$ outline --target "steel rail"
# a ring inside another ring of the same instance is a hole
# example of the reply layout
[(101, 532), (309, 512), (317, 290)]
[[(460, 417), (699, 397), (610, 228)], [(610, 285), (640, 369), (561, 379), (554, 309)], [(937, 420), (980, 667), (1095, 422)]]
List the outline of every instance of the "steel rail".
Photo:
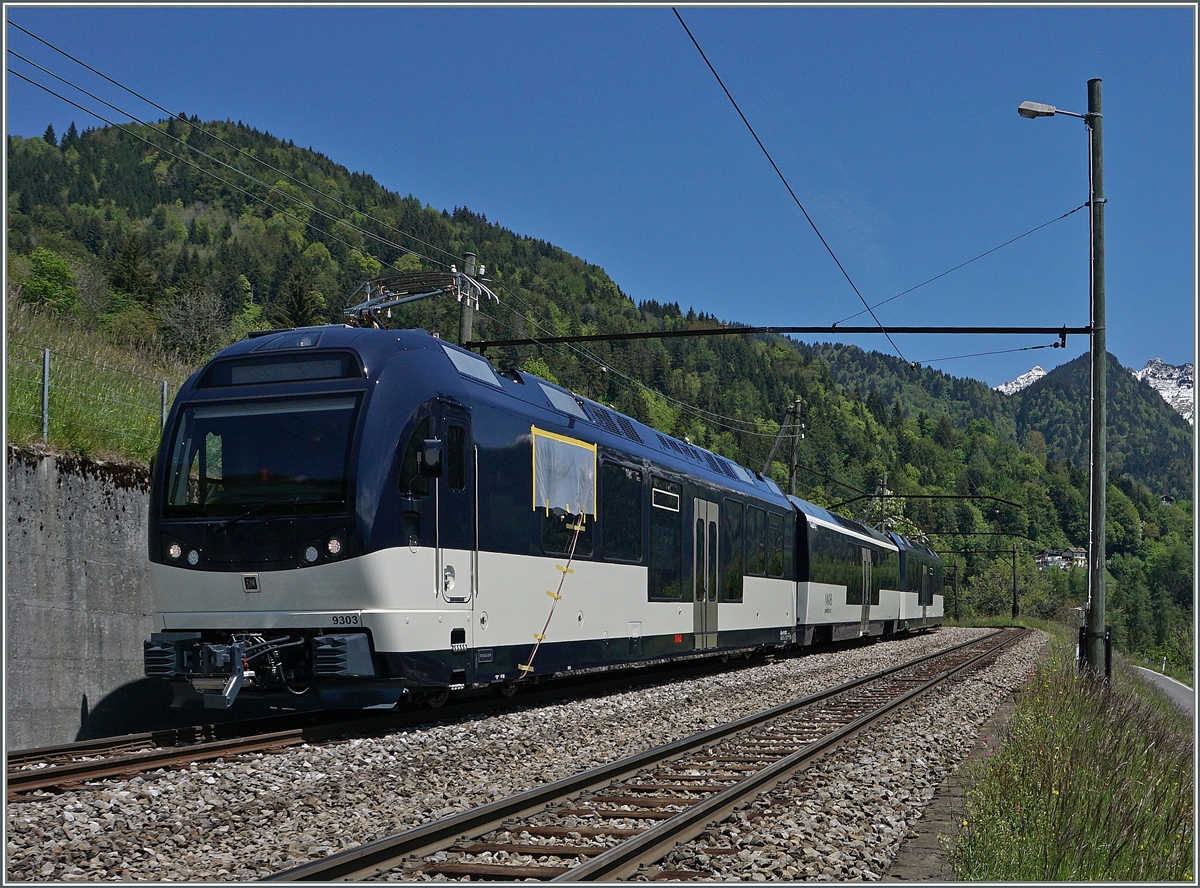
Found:
[[(296, 714), (283, 714), (216, 723), (210, 723), (159, 729), (152, 731), (102, 737), (68, 743), (8, 751), (5, 757), (7, 769), (11, 772), (24, 765), (97, 755), (109, 755), (137, 750), (192, 744), (281, 729), (290, 723), (296, 723)], [(314, 722), (314, 717), (308, 714), (307, 721)]]
[[(35, 790), (80, 783), (85, 781), (132, 774), (160, 768), (185, 767), (192, 763), (245, 753), (263, 751), (309, 742), (322, 742), (380, 727), (388, 720), (388, 716), (375, 716), (367, 719), (293, 728), (271, 732), (163, 748), (149, 748), (144, 751), (114, 756), (98, 760), (93, 759), (53, 764), (43, 768), (9, 769), (6, 773), (6, 790), (10, 800)], [(100, 754), (95, 751), (85, 754)]]
[[(228, 755), (282, 748), (302, 742), (323, 742), (343, 736), (370, 735), (401, 728), (408, 728), (471, 711), (491, 711), (551, 702), (580, 693), (579, 681), (586, 693), (605, 693), (607, 689), (704, 673), (714, 666), (715, 657), (696, 657), (671, 662), (644, 664), (662, 668), (651, 670), (609, 669), (586, 676), (580, 671), (522, 694), (520, 701), (471, 695), (440, 709), (391, 712), (348, 720), (321, 712), (261, 717), (242, 721), (191, 726), (14, 751), (6, 756), (7, 796), (11, 801), (35, 790), (166, 767), (183, 766)], [(247, 746), (255, 737), (263, 741), (261, 747)], [(104, 759), (79, 760), (91, 756), (110, 756)], [(47, 767), (29, 767), (44, 762)]]
[(530, 790), (366, 844), (273, 874), (262, 881), (326, 881), (364, 878), (392, 868), (404, 857), (432, 853), (447, 847), (465, 835), (482, 835), (501, 826), (506, 819), (543, 810), (549, 804), (574, 797), (587, 790), (636, 773), (649, 766), (702, 748), (712, 743), (900, 672), (996, 638), (1003, 630), (998, 631), (780, 705), (701, 732)]
[(621, 879), (632, 874), (642, 865), (658, 860), (680, 843), (690, 840), (703, 832), (709, 823), (721, 820), (748, 801), (784, 781), (828, 751), (840, 745), (897, 709), (924, 695), (954, 675), (992, 657), (1025, 635), (1021, 632), (928, 680), (812, 743), (773, 763), (749, 777), (703, 800), (631, 839), (555, 877), (550, 881), (595, 881)]

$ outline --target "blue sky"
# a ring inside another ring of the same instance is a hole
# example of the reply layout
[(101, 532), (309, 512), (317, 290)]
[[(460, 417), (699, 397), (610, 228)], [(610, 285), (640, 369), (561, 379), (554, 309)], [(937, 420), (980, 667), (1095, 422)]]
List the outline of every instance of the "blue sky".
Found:
[[(861, 311), (862, 304), (770, 166), (669, 7), (37, 7), (8, 4), (7, 18), (171, 110), (245, 123), (298, 143), (438, 209), (465, 206), (520, 234), (547, 240), (603, 268), (633, 300), (656, 299), (752, 325), (828, 325)], [(1024, 120), (1015, 108), (1026, 99), (1086, 112), (1088, 78), (1103, 79), (1109, 352), (1135, 370), (1155, 356), (1177, 365), (1193, 360), (1195, 336), (1195, 14), (1192, 6), (677, 8), (857, 288), (874, 305), (1082, 205), (1087, 199), (1087, 136), (1084, 122), (1066, 117)], [(1086, 325), (1088, 321), (1088, 217), (1085, 209), (877, 309), (883, 325)], [(1049, 369), (1086, 351), (1086, 337), (1071, 337), (1067, 349), (1009, 350), (1049, 344), (1053, 337), (897, 336), (903, 357), (995, 385), (1039, 364)], [(6, 132), (26, 137), (100, 122), (9, 75), (6, 84)], [(162, 116), (9, 26), (6, 46), (147, 120)], [(837, 339), (891, 353), (887, 339), (877, 335)], [(28, 66), (9, 55), (8, 66), (29, 74)]]

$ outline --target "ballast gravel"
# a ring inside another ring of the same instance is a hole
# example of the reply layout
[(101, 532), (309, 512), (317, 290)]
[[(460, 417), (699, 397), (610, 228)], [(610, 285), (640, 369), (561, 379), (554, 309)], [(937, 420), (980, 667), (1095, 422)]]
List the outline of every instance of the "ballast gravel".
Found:
[[(107, 780), (55, 794), (36, 793), (6, 805), (6, 881), (202, 881), (255, 879), (540, 785), (975, 637), (988, 630), (945, 628), (931, 633), (844, 651), (796, 657), (746, 669), (587, 699), (472, 718), (366, 739), (355, 739), (193, 765), (185, 770), (161, 770), (127, 780)], [(911, 705), (724, 821), (719, 828), (672, 852), (660, 866), (719, 880), (874, 880), (885, 870), (942, 779), (968, 754), (979, 726), (1028, 675), (1045, 640), (1038, 634), (1003, 655), (984, 673)]]

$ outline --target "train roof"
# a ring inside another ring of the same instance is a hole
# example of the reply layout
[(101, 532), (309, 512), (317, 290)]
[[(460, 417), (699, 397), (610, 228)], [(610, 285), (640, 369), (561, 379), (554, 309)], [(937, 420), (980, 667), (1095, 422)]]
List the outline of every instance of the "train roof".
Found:
[(396, 352), (422, 350), (443, 353), (448, 372), (452, 367), (467, 385), (478, 383), (471, 396), (490, 401), (500, 392), (535, 408), (556, 412), (572, 430), (584, 429), (591, 443), (599, 443), (640, 456), (649, 457), (662, 464), (721, 485), (752, 492), (758, 497), (785, 505), (785, 495), (772, 479), (701, 447), (660, 432), (612, 408), (529, 373), (514, 369), (497, 370), (487, 358), (456, 346), (423, 329), (383, 330), (336, 325), (259, 332), (222, 350), (212, 361), (294, 349), (351, 349), (358, 353), (368, 378)]
[(813, 523), (822, 524), (836, 530), (847, 531), (883, 545), (889, 548), (897, 548), (896, 543), (886, 535), (874, 528), (825, 509), (802, 499), (789, 495), (788, 499), (798, 511), (805, 515)]
[(895, 532), (889, 532), (889, 536), (893, 539), (900, 548), (920, 554), (932, 559), (940, 561), (940, 557), (931, 549), (927, 546), (912, 540)]

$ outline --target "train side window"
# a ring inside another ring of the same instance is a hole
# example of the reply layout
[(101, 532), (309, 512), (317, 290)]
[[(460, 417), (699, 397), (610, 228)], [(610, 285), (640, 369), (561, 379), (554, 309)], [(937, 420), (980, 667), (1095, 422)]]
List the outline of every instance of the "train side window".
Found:
[(449, 425), (447, 429), (447, 480), (449, 488), (456, 491), (464, 490), (466, 486), (466, 429), (457, 425)]
[(431, 437), (431, 418), (427, 415), (416, 426), (407, 444), (402, 461), (399, 482), (399, 489), (402, 494), (410, 494), (416, 496), (428, 496), (430, 492), (430, 479), (419, 472), (418, 456), (424, 440)]
[(601, 466), (600, 483), (600, 500), (602, 537), (601, 554), (604, 559), (631, 562), (640, 562), (642, 558), (642, 512), (643, 494), (642, 475), (640, 471), (605, 461)]
[(784, 535), (783, 516), (771, 512), (767, 519), (766, 556), (767, 574), (772, 577), (782, 577), (784, 572), (783, 545)]
[(795, 515), (791, 514), (784, 518), (783, 541), (783, 576), (790, 580), (795, 579), (794, 558), (795, 524)]
[(810, 562), (809, 575), (812, 582), (845, 586), (847, 590), (846, 604), (862, 604), (862, 550), (858, 542), (828, 528), (817, 525), (809, 525)]
[(722, 504), (721, 517), (721, 554), (724, 562), (721, 566), (720, 601), (741, 602), (743, 597), (744, 504), (726, 498)]
[(764, 575), (766, 563), (765, 552), (766, 514), (763, 509), (752, 506), (748, 508), (746, 542), (747, 574), (759, 576)]
[(589, 515), (565, 514), (560, 508), (543, 513), (542, 526), (542, 541), (543, 551), (547, 554), (566, 555), (571, 554), (571, 547), (574, 540), (573, 557), (590, 557), (593, 549), (593, 531), (594, 523)]
[(651, 487), (652, 495), (650, 512), (648, 594), (649, 600), (679, 600), (683, 598), (682, 565), (682, 543), (683, 515), (680, 507), (682, 490), (681, 484), (651, 476)]
[(872, 570), (872, 575), (879, 578), (874, 584), (871, 604), (879, 604), (879, 589), (899, 590), (900, 586), (899, 567), (899, 553), (889, 550), (881, 550), (874, 552), (875, 565)]

